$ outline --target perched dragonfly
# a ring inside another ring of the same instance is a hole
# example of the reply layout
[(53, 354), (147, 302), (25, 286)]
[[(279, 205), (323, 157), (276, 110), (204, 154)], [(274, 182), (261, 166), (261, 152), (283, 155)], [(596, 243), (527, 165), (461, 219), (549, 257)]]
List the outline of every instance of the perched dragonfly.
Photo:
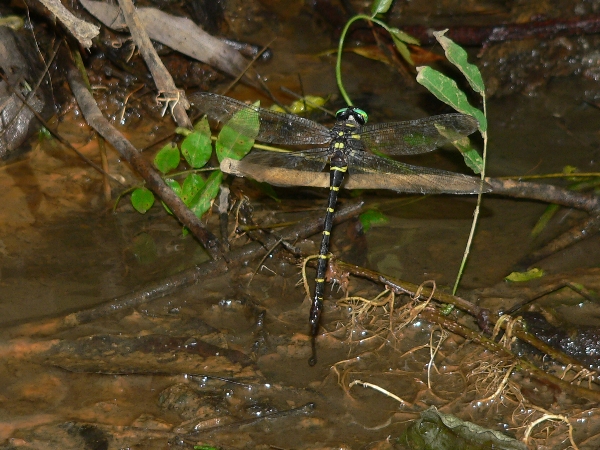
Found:
[[(316, 284), (309, 319), (312, 341), (312, 355), (308, 363), (313, 366), (316, 362), (315, 340), (318, 333), (323, 301), (330, 237), (339, 187), (351, 189), (387, 189), (405, 193), (431, 193), (474, 194), (490, 191), (489, 186), (478, 178), (436, 169), (409, 165), (377, 155), (413, 155), (431, 151), (438, 147), (465, 137), (477, 130), (477, 121), (471, 116), (460, 114), (450, 114), (409, 121), (366, 125), (368, 115), (357, 107), (343, 108), (337, 112), (335, 125), (330, 129), (320, 124), (298, 116), (268, 110), (209, 92), (191, 95), (190, 101), (211, 119), (225, 124), (236, 114), (236, 118), (248, 116), (248, 122), (238, 120), (228, 124), (237, 132), (261, 142), (290, 146), (313, 146), (317, 147), (282, 153), (255, 149), (240, 161), (227, 158), (221, 162), (221, 171), (280, 186), (302, 186), (329, 187), (330, 190), (317, 266)], [(259, 121), (258, 133), (255, 126), (257, 116)], [(344, 180), (346, 171), (351, 175)], [(329, 173), (323, 171), (328, 164)]]

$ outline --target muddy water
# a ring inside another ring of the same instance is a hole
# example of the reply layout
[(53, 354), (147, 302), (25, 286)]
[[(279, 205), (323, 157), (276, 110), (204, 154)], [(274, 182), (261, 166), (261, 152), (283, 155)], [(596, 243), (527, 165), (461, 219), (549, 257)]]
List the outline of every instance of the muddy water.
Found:
[[(480, 403), (492, 394), (483, 382), (466, 378), (476, 362), (490, 359), (488, 368), (502, 363), (453, 335), (447, 336), (432, 367), (430, 349), (440, 340), (441, 330), (417, 319), (391, 337), (386, 309), (380, 308), (365, 321), (353, 321), (348, 308), (327, 301), (317, 367), (309, 368), (308, 304), (299, 282), (299, 270), (280, 255), (223, 276), (207, 279), (181, 292), (85, 325), (47, 332), (41, 326), (40, 317), (57, 317), (98, 304), (207, 260), (206, 255), (158, 205), (144, 217), (123, 207), (114, 215), (102, 203), (99, 177), (75, 158), (61, 153), (47, 143), (33, 150), (29, 159), (1, 169), (2, 197), (0, 316), (2, 327), (0, 378), (0, 438), (5, 448), (186, 448), (201, 443), (230, 448), (401, 448), (394, 440), (420, 412), (433, 404), (466, 420), (522, 437), (523, 430), (517, 428), (531, 411), (513, 394)], [(584, 102), (596, 83), (580, 79), (559, 79), (530, 95), (492, 100), (488, 106), (490, 122), (489, 174), (493, 176), (559, 172), (567, 164), (587, 172), (598, 171), (600, 111)], [(365, 194), (367, 204), (384, 212), (390, 221), (374, 228), (363, 238), (347, 233), (348, 225), (334, 230), (334, 250), (345, 258), (417, 284), (433, 278), (440, 286), (452, 284), (470, 225), (475, 200), (448, 196), (411, 199), (390, 192)], [(484, 202), (479, 230), (462, 289), (490, 287), (501, 280), (533, 245), (528, 235), (545, 205), (490, 196)], [(442, 111), (442, 107), (409, 80), (378, 63), (349, 55), (343, 64), (347, 88), (374, 121), (414, 119)], [(293, 85), (300, 71), (306, 93), (335, 93), (332, 60), (311, 56), (322, 47), (312, 21), (296, 28), (314, 37), (292, 47), (284, 37), (274, 42), (275, 60), (263, 70), (273, 85)], [(597, 411), (588, 405), (585, 415), (557, 392), (520, 380), (537, 395), (538, 405), (575, 416), (575, 438), (582, 450), (599, 448)], [(600, 265), (600, 238), (594, 237), (538, 264), (552, 274)], [(281, 203), (253, 198), (259, 217), (285, 221), (290, 211), (324, 206), (320, 192), (299, 200), (296, 192), (280, 190)], [(437, 152), (409, 162), (463, 171), (462, 163), (450, 152)], [(381, 288), (352, 278), (348, 295), (373, 298)], [(557, 426), (548, 441), (538, 440), (539, 448), (565, 448), (566, 427)], [(564, 210), (546, 235), (569, 226), (582, 214)], [(402, 403), (359, 385), (348, 387), (355, 380), (377, 384), (404, 399)], [(127, 178), (127, 168), (112, 155), (110, 168)], [(241, 87), (235, 92), (242, 97), (250, 94)], [(336, 300), (344, 294), (333, 290)], [(208, 226), (217, 226), (213, 216)]]

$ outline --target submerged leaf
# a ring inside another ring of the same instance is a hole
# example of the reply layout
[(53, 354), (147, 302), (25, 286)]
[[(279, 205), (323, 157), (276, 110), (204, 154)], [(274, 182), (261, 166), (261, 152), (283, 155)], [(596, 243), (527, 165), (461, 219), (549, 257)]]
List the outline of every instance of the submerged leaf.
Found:
[(471, 422), (463, 421), (453, 415), (441, 413), (433, 406), (421, 413), (421, 418), (414, 423), (399, 439), (399, 443), (407, 446), (413, 450), (527, 450), (526, 445), (520, 441), (497, 431), (484, 428)]
[(517, 282), (524, 282), (543, 277), (545, 274), (543, 270), (538, 268), (533, 268), (523, 272), (513, 272), (506, 277), (505, 278), (506, 281)]
[(530, 234), (534, 238), (538, 236), (546, 227), (551, 219), (558, 211), (560, 207), (556, 204), (549, 204), (546, 208), (543, 214), (539, 218), (532, 230)]
[(364, 232), (368, 232), (372, 226), (386, 223), (390, 220), (384, 214), (376, 210), (371, 209), (366, 211), (359, 216), (359, 220), (363, 228)]

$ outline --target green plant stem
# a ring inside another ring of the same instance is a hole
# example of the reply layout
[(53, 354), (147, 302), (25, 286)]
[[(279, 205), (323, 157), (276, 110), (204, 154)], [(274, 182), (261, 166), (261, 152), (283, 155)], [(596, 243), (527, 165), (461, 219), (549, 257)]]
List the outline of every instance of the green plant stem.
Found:
[[(452, 294), (455, 295), (456, 293), (465, 268), (476, 229), (478, 218), (480, 211), (480, 207), (484, 193), (480, 192), (477, 197), (477, 203), (473, 215), (473, 219), (471, 228), (459, 270), (453, 287)], [(488, 138), (487, 129), (481, 133), (484, 142), (483, 149), (483, 161), (480, 175), (482, 182), (485, 180), (485, 171), (487, 156), (487, 148)], [(487, 109), (485, 93), (482, 93), (483, 113), (486, 118), (487, 116)]]
[(378, 24), (389, 32), (389, 28), (387, 24), (368, 15), (360, 14), (349, 19), (344, 28), (340, 37), (337, 56), (336, 67), (336, 80), (341, 94), (348, 106), (354, 106), (343, 85), (341, 75), (341, 61), (343, 50), (344, 41), (351, 24), (358, 20), (364, 20)]

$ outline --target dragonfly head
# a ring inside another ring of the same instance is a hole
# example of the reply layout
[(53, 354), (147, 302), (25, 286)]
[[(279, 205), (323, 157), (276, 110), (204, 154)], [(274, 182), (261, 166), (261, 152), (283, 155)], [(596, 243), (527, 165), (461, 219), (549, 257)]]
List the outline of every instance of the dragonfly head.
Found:
[(363, 125), (367, 123), (368, 117), (366, 112), (356, 107), (350, 107), (348, 108), (343, 108), (337, 111), (336, 116), (336, 120), (355, 120), (358, 124)]

